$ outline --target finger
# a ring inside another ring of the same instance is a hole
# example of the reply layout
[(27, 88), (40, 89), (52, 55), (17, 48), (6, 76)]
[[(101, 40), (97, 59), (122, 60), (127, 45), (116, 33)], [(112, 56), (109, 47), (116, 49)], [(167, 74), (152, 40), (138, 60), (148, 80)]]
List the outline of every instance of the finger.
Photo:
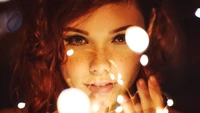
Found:
[(154, 108), (152, 100), (149, 92), (148, 88), (143, 79), (140, 79), (137, 83), (138, 94), (139, 94), (141, 104), (142, 108), (142, 109), (144, 112), (150, 109), (153, 109)]
[(136, 92), (134, 96), (131, 98), (133, 103), (133, 107), (136, 113), (142, 113), (142, 105), (141, 107), (139, 96), (137, 92)]
[(123, 95), (123, 99), (125, 100), (121, 103), (122, 108), (123, 106), (124, 113), (135, 113), (135, 109), (134, 111), (133, 106), (132, 100), (126, 95)]
[(154, 76), (150, 76), (149, 80), (148, 81), (149, 90), (151, 98), (155, 107), (159, 107), (163, 108), (164, 107), (163, 102), (162, 94), (159, 86), (155, 77)]

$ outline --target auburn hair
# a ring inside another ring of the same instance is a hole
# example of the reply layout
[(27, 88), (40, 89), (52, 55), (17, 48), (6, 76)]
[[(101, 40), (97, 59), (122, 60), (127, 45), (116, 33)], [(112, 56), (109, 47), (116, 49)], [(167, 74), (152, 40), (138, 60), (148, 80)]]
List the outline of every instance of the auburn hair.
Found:
[[(40, 113), (51, 112), (56, 111), (56, 101), (60, 92), (64, 89), (68, 87), (62, 76), (60, 68), (64, 60), (65, 52), (64, 54), (63, 35), (63, 29), (70, 23), (74, 21), (84, 15), (90, 13), (96, 9), (106, 4), (113, 3), (134, 3), (142, 13), (145, 21), (146, 31), (150, 25), (152, 26), (150, 38), (150, 44), (148, 49), (146, 52), (149, 58), (149, 64), (145, 68), (141, 68), (140, 77), (148, 78), (148, 76), (152, 74), (159, 75), (161, 71), (165, 67), (169, 65), (167, 58), (168, 59), (173, 57), (172, 50), (175, 48), (177, 35), (175, 32), (172, 32), (173, 26), (172, 22), (168, 17), (165, 11), (160, 4), (161, 2), (157, 0), (21, 0), (21, 11), (23, 15), (23, 22), (22, 26), (19, 30), (18, 33), (22, 40), (19, 57), (18, 56), (14, 73), (12, 80), (12, 95), (14, 104), (16, 104), (20, 101), (24, 101), (26, 103), (26, 107), (22, 111), (26, 113)], [(148, 70), (149, 74), (145, 71)], [(150, 21), (153, 19), (154, 17), (154, 21)]]

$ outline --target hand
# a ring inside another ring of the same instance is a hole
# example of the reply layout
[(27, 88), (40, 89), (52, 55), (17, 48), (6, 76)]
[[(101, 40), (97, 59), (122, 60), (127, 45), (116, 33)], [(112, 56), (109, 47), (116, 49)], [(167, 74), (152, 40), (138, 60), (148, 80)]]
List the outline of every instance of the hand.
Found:
[(138, 93), (140, 100), (139, 102), (135, 97), (131, 97), (131, 99), (126, 96), (124, 96), (124, 100), (126, 100), (120, 105), (123, 107), (124, 111), (124, 113), (156, 113), (156, 110), (159, 109), (164, 109), (164, 105), (161, 90), (160, 92), (160, 88), (154, 76), (150, 76), (150, 78), (148, 80), (148, 88), (144, 81), (145, 80), (141, 79), (137, 82), (137, 85)]

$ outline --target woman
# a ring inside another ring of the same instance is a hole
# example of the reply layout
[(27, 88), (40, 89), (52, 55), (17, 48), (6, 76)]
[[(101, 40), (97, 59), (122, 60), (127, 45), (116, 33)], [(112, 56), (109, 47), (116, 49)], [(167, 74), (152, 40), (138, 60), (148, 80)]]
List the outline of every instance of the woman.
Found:
[[(95, 112), (103, 113), (113, 111), (119, 103), (116, 102), (116, 99), (119, 94), (123, 95), (124, 101), (120, 104), (123, 108), (124, 113), (142, 112), (147, 113), (156, 112), (157, 108), (164, 108), (162, 96), (156, 77), (158, 78), (163, 70), (168, 66), (167, 59), (173, 57), (173, 53), (172, 49), (176, 46), (176, 34), (168, 35), (173, 27), (166, 15), (159, 2), (153, 0), (149, 1), (141, 0), (55, 0), (37, 0), (33, 1), (22, 1), (22, 11), (24, 18), (24, 22), (19, 32), (23, 42), (20, 56), (18, 60), (13, 78), (13, 94), (16, 98), (15, 105), (20, 101), (26, 102), (26, 107), (20, 111), (32, 113), (57, 112), (56, 104), (58, 96), (62, 90), (71, 87), (79, 88), (87, 94), (91, 101), (91, 105), (98, 104), (101, 109)], [(146, 67), (142, 67), (139, 62), (141, 55), (130, 50), (125, 41), (125, 30), (131, 26), (139, 26), (147, 31), (150, 38), (150, 44), (146, 53), (149, 58), (149, 63)], [(140, 101), (135, 103), (133, 98), (134, 94), (138, 94)], [(71, 56), (67, 54), (70, 50), (74, 52)], [(122, 80), (121, 85), (117, 80)], [(112, 75), (114, 79), (110, 76)]]

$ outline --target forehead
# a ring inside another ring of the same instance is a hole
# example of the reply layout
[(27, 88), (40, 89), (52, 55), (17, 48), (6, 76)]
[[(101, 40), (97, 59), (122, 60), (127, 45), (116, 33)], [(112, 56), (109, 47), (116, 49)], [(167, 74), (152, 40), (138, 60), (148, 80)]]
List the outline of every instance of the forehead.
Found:
[(144, 28), (144, 20), (142, 15), (136, 6), (128, 4), (120, 3), (116, 4), (108, 4), (103, 6), (98, 9), (87, 14), (81, 17), (74, 22), (68, 25), (70, 27), (74, 27), (88, 31), (92, 31), (100, 29), (108, 30), (118, 28), (122, 26), (131, 25), (135, 25)]

